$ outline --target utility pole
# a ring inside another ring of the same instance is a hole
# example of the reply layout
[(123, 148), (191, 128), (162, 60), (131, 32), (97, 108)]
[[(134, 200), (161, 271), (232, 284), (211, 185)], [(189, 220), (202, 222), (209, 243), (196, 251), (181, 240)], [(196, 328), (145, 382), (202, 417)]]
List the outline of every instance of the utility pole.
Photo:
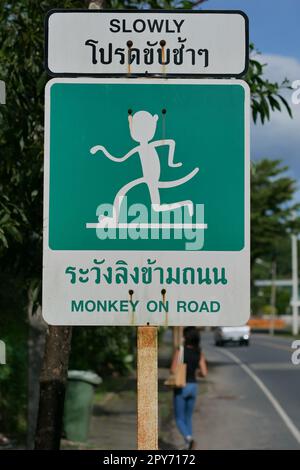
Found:
[(297, 235), (293, 234), (291, 235), (292, 251), (292, 329), (293, 335), (298, 335), (299, 330), (298, 307), (298, 288), (299, 284), (298, 273), (298, 240)]

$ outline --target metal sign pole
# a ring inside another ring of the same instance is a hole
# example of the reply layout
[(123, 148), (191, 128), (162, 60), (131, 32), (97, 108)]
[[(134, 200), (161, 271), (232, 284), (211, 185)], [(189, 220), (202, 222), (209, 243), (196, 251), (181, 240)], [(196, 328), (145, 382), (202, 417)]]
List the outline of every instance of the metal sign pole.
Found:
[(137, 327), (137, 444), (138, 450), (158, 450), (158, 379), (157, 356), (157, 327), (149, 326)]

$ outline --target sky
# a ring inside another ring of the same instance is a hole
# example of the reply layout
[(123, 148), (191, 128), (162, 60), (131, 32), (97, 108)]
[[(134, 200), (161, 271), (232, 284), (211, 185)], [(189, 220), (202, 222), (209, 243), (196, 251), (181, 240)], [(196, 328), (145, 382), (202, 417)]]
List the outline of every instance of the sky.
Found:
[[(224, 9), (236, 9), (243, 10), (249, 16), (250, 34), (250, 40), (261, 53), (260, 61), (268, 64), (265, 70), (265, 76), (271, 80), (280, 82), (286, 77), (292, 82), (300, 79), (300, 0), (209, 0), (203, 4), (203, 9)], [(294, 118), (290, 119), (286, 112), (272, 114), (270, 122), (262, 126), (261, 124), (253, 125), (251, 131), (251, 158), (255, 160), (265, 157), (282, 160), (290, 168), (288, 174), (298, 180), (299, 189), (296, 195), (296, 200), (300, 203), (300, 104), (296, 105), (291, 102), (292, 91), (288, 90), (283, 93), (291, 106)]]

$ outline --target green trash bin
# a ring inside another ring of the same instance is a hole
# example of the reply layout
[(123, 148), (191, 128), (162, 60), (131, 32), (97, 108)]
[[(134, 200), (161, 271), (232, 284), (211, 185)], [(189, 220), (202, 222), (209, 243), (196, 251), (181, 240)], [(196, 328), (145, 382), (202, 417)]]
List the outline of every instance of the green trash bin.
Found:
[(68, 371), (68, 381), (67, 385), (64, 409), (64, 430), (66, 438), (71, 441), (80, 442), (85, 442), (88, 437), (89, 427), (92, 409), (92, 405), (95, 386), (100, 384), (102, 380), (96, 373), (89, 371)]

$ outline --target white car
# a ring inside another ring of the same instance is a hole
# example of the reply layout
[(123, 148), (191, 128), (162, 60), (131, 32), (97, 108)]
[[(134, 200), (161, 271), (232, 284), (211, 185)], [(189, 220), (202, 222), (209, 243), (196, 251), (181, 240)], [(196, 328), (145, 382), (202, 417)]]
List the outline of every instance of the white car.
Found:
[(217, 327), (214, 333), (215, 345), (218, 346), (222, 346), (226, 343), (235, 343), (240, 345), (244, 345), (248, 346), (250, 341), (250, 327), (247, 325), (239, 327)]

